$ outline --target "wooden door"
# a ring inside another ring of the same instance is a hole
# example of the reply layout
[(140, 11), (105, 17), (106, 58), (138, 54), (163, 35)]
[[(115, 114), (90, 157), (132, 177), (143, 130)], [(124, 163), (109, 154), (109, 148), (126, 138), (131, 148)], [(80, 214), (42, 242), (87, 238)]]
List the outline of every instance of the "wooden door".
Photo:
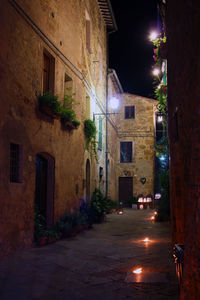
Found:
[(123, 207), (129, 207), (129, 201), (130, 199), (133, 195), (133, 177), (119, 177), (119, 202), (121, 202), (123, 203)]
[(36, 204), (40, 214), (44, 217), (43, 225), (48, 229), (53, 225), (54, 211), (54, 159), (49, 155), (45, 153), (40, 154), (36, 155), (36, 170), (35, 193), (35, 204)]

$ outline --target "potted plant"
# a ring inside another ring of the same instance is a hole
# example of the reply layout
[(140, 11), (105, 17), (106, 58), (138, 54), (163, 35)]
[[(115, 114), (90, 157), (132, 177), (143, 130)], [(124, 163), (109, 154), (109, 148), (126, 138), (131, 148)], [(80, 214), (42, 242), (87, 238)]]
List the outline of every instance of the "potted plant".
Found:
[(59, 118), (60, 116), (60, 112), (59, 114), (60, 109), (60, 105), (58, 101), (58, 96), (53, 94), (49, 92), (50, 93), (45, 93), (41, 94), (38, 98), (38, 102), (40, 111), (45, 114), (54, 118)]
[(96, 143), (97, 145), (96, 138), (97, 129), (95, 123), (95, 122), (89, 119), (86, 119), (84, 122), (84, 132), (86, 140), (86, 148), (92, 155), (93, 153), (96, 159), (97, 159), (97, 152)]
[(131, 196), (129, 200), (129, 203), (132, 209), (137, 209), (137, 198), (135, 196)]
[(39, 232), (37, 238), (37, 245), (39, 246), (43, 246), (47, 244), (48, 242), (48, 231), (44, 230), (43, 230)]
[(80, 123), (77, 119), (76, 121), (76, 116), (75, 112), (72, 108), (73, 104), (78, 104), (73, 97), (74, 95), (73, 93), (72, 96), (69, 92), (72, 89), (67, 87), (68, 93), (69, 94), (65, 94), (63, 99), (62, 104), (59, 109), (61, 117), (61, 122), (63, 129), (71, 130), (73, 129), (77, 129), (80, 125)]

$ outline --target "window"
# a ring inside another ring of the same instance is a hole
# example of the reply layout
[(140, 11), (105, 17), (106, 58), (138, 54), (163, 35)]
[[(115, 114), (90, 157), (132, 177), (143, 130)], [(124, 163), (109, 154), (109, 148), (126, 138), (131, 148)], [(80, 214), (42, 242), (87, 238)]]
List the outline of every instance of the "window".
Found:
[(10, 146), (10, 182), (14, 182), (19, 183), (21, 182), (21, 146), (17, 144), (11, 143)]
[(102, 148), (102, 118), (103, 117), (99, 116), (99, 124), (98, 139), (98, 150), (100, 150), (101, 152)]
[(132, 142), (120, 142), (120, 162), (125, 163), (133, 162), (132, 161)]
[(45, 93), (52, 92), (53, 94), (54, 90), (54, 77), (55, 63), (55, 59), (45, 50), (43, 54), (43, 92)]
[(91, 53), (91, 37), (90, 39), (91, 31), (91, 24), (89, 16), (87, 12), (86, 13), (86, 47), (89, 53)]
[(135, 106), (125, 106), (125, 119), (134, 119), (135, 117)]

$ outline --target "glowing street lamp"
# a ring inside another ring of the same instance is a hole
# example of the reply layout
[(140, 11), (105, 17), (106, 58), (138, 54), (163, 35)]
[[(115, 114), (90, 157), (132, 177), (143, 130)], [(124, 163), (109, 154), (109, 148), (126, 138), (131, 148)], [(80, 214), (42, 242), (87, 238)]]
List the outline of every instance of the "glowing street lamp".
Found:
[(150, 41), (153, 41), (157, 39), (158, 35), (159, 34), (155, 31), (152, 31), (149, 36)]
[(160, 123), (164, 121), (163, 114), (164, 113), (158, 112), (157, 115), (157, 121)]
[(155, 68), (152, 73), (153, 73), (154, 76), (158, 76), (160, 74), (160, 70), (157, 68)]
[(112, 97), (109, 101), (109, 107), (114, 110), (116, 110), (119, 106), (119, 99), (115, 97)]

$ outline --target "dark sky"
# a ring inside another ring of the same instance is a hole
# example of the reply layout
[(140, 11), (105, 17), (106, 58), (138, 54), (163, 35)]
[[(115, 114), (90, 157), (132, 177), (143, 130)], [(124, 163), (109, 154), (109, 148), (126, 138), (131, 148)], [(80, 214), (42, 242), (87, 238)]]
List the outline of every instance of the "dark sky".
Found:
[(109, 35), (109, 66), (116, 70), (118, 76), (125, 93), (126, 92), (148, 97), (153, 97), (153, 84), (152, 86), (153, 78), (151, 72), (153, 64), (153, 46), (148, 37), (150, 31), (157, 29), (157, 0), (111, 0), (112, 6), (118, 29), (118, 31)]

